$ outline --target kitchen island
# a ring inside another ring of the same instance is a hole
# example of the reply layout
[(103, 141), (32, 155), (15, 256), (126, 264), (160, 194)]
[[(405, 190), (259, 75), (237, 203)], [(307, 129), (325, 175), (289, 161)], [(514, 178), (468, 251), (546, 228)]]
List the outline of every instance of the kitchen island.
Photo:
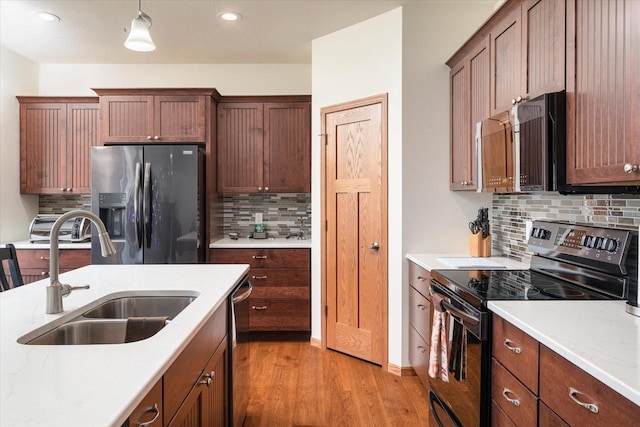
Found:
[[(60, 275), (61, 282), (72, 285), (91, 284), (91, 289), (74, 291), (64, 301), (64, 312), (59, 314), (45, 314), (47, 280), (43, 280), (0, 294), (0, 426), (120, 426), (172, 364), (216, 310), (225, 303), (230, 293), (248, 271), (248, 265), (199, 265), (91, 265)], [(83, 312), (85, 306), (114, 293), (135, 292), (179, 291), (199, 296), (155, 335), (145, 340), (122, 344), (94, 345), (24, 345), (17, 342), (20, 337), (51, 322), (61, 323)]]

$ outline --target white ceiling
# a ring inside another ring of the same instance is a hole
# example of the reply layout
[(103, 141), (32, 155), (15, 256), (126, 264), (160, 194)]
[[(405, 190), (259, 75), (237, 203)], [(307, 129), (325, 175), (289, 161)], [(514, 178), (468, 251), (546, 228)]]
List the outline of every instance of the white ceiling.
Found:
[[(132, 52), (123, 47), (131, 21), (137, 15), (138, 0), (0, 0), (0, 44), (38, 63), (311, 63), (311, 40), (391, 10), (406, 3), (425, 0), (252, 0), (233, 1), (213, 0), (142, 0), (142, 10), (153, 18), (151, 35), (157, 48), (152, 52)], [(215, 16), (222, 11), (238, 11), (244, 19), (234, 23), (222, 21)], [(52, 12), (62, 19), (58, 22), (43, 22), (33, 15), (40, 11)]]

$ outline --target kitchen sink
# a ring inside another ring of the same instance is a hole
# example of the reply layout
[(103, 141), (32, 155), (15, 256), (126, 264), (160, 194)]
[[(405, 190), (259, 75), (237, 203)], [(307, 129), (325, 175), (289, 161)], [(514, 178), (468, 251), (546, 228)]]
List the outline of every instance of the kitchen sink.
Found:
[(27, 343), (31, 345), (76, 345), (99, 344), (119, 344), (125, 342), (125, 338), (127, 322), (126, 320), (104, 321), (106, 320), (74, 320), (59, 326)]
[[(104, 344), (120, 344), (149, 338), (157, 333), (165, 324), (158, 325), (158, 321), (162, 322), (164, 317), (169, 321), (173, 319), (197, 298), (198, 293), (192, 292), (163, 291), (154, 293), (142, 292), (136, 292), (134, 296), (126, 293), (112, 294), (75, 311), (76, 315), (70, 315), (66, 321), (59, 319), (34, 330), (19, 338), (18, 342), (22, 344), (35, 345), (81, 345)], [(137, 318), (134, 329), (127, 339), (127, 325), (132, 318)]]
[(83, 317), (87, 318), (116, 319), (126, 319), (130, 317), (138, 317), (161, 316), (172, 319), (191, 303), (197, 297), (189, 296), (134, 296), (130, 297), (123, 297), (107, 301), (92, 309), (84, 313)]

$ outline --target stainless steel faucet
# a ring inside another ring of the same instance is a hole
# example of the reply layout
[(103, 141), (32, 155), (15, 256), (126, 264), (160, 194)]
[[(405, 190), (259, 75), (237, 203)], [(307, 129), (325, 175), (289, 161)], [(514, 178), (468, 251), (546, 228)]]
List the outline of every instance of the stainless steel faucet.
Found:
[(90, 212), (82, 210), (74, 210), (64, 214), (56, 220), (52, 228), (50, 246), (50, 285), (46, 288), (47, 292), (46, 313), (51, 314), (61, 313), (63, 309), (62, 297), (67, 296), (74, 290), (81, 289), (89, 289), (89, 285), (73, 287), (69, 285), (65, 285), (61, 284), (58, 278), (59, 274), (59, 232), (62, 224), (70, 218), (83, 217), (91, 220), (98, 229), (98, 236), (100, 241), (102, 257), (106, 257), (116, 253), (116, 250), (111, 241), (104, 225), (98, 216)]

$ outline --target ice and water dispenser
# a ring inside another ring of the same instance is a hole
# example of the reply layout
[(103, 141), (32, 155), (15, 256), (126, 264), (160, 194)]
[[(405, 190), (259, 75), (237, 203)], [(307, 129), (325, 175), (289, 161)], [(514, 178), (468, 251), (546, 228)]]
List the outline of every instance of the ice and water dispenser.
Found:
[(99, 193), (99, 217), (105, 225), (110, 237), (114, 240), (125, 238), (126, 210), (126, 193)]

